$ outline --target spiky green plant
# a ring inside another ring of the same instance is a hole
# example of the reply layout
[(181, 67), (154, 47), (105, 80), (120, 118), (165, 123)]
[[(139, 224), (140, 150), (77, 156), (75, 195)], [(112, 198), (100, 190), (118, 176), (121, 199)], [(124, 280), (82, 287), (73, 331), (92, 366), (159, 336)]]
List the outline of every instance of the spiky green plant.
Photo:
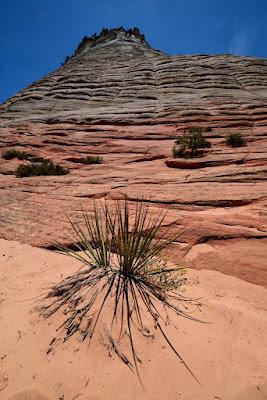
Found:
[[(169, 228), (164, 226), (165, 213), (152, 217), (146, 202), (137, 203), (134, 210), (130, 212), (128, 200), (116, 202), (113, 208), (106, 203), (94, 204), (93, 216), (82, 210), (83, 226), (69, 218), (71, 239), (74, 245), (71, 249), (63, 246), (59, 246), (59, 251), (80, 261), (85, 266), (75, 274), (65, 279), (51, 289), (44, 300), (49, 302), (42, 307), (42, 315), (49, 317), (61, 308), (67, 316), (61, 327), (64, 341), (68, 339), (76, 332), (80, 332), (84, 341), (86, 337), (92, 338), (105, 308), (109, 309), (109, 328), (106, 335), (112, 347), (124, 362), (139, 375), (138, 366), (140, 359), (137, 354), (135, 342), (135, 336), (138, 332), (144, 335), (148, 331), (147, 322), (160, 332), (172, 350), (193, 376), (194, 375), (170, 341), (164, 329), (167, 310), (173, 311), (176, 315), (195, 320), (193, 316), (188, 313), (188, 307), (193, 302), (177, 290), (186, 282), (182, 268), (176, 266), (172, 268), (166, 266), (162, 260), (161, 253), (177, 236), (170, 233)], [(131, 349), (132, 361), (119, 350), (120, 343), (125, 336), (129, 341)]]

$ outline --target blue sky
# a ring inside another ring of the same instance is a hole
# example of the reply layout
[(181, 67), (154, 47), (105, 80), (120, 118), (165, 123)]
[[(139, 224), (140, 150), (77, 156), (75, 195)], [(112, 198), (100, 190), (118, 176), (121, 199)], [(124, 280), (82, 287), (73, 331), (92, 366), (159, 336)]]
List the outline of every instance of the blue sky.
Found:
[(123, 25), (127, 28), (137, 25), (144, 33), (151, 46), (171, 54), (208, 54), (229, 53), (262, 57), (267, 57), (267, 0), (107, 0), (0, 0), (0, 103), (32, 82), (39, 79), (59, 67), (66, 56), (72, 53), (83, 36), (98, 32), (104, 27), (111, 28)]

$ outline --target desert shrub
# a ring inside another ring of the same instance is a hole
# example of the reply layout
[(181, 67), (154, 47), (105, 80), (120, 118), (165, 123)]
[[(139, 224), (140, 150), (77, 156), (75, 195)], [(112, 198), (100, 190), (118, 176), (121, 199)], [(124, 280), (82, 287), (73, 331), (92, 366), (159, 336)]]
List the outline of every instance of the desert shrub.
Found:
[(20, 160), (28, 160), (31, 155), (30, 153), (22, 152), (18, 150), (13, 148), (14, 149), (9, 149), (2, 153), (2, 158), (7, 159), (5, 160), (10, 160), (16, 158), (17, 158)]
[(20, 178), (24, 177), (37, 176), (58, 175), (65, 175), (69, 172), (61, 166), (57, 164), (55, 164), (50, 160), (43, 160), (45, 161), (35, 163), (23, 164), (19, 165), (15, 171), (16, 177), (20, 177)]
[[(166, 322), (171, 323), (170, 315), (166, 311), (172, 311), (174, 315), (196, 320), (191, 313), (190, 306), (197, 304), (178, 291), (186, 282), (183, 269), (179, 266), (169, 267), (161, 257), (161, 253), (178, 235), (171, 235), (167, 227), (163, 225), (166, 214), (151, 215), (147, 203), (143, 202), (137, 203), (134, 210), (130, 211), (128, 201), (116, 201), (112, 208), (106, 203), (94, 203), (93, 215), (82, 210), (82, 224), (69, 219), (71, 228), (69, 240), (73, 244), (71, 248), (58, 245), (59, 252), (83, 263), (83, 268), (52, 287), (45, 298), (41, 310), (41, 315), (48, 318), (60, 309), (65, 317), (65, 321), (58, 329), (63, 340), (67, 340), (77, 332), (83, 340), (87, 337), (91, 341), (97, 326), (100, 326), (100, 335), (108, 341), (110, 346), (126, 365), (138, 373), (138, 364), (141, 360), (137, 354), (134, 338), (138, 335), (146, 336), (157, 329), (171, 349), (188, 370), (192, 373), (168, 338), (164, 327)], [(123, 341), (129, 341), (130, 357), (124, 354), (119, 348)], [(102, 312), (107, 309), (106, 315)]]
[(188, 149), (190, 152), (190, 156), (193, 157), (199, 155), (199, 151), (200, 149), (209, 148), (211, 147), (211, 143), (203, 136), (204, 129), (199, 127), (192, 127), (188, 129), (188, 133), (183, 134), (183, 135), (174, 142), (179, 145), (181, 146), (178, 148), (174, 145), (173, 152), (173, 156), (176, 157), (182, 157), (186, 156)]
[(82, 158), (80, 161), (81, 163), (88, 164), (101, 164), (103, 161), (101, 157), (99, 156), (94, 156), (90, 155), (92, 156), (87, 156), (86, 158)]
[(236, 132), (232, 133), (231, 133), (227, 136), (226, 141), (227, 145), (232, 146), (233, 148), (245, 146), (246, 144), (246, 140), (240, 133)]

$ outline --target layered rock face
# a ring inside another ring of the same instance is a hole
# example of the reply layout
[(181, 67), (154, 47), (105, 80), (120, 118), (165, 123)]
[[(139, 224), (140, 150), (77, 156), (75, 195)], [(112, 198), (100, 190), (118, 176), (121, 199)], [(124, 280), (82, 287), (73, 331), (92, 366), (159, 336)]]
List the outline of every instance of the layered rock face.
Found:
[[(94, 199), (104, 198), (110, 201), (127, 196), (133, 203), (143, 198), (150, 202), (152, 213), (168, 208), (166, 223), (182, 234), (169, 249), (169, 258), (199, 268), (217, 269), (255, 283), (267, 284), (267, 220), (265, 208), (267, 196), (266, 172), (267, 168), (267, 60), (227, 55), (209, 56), (169, 56), (153, 49), (141, 38), (119, 29), (85, 42), (62, 67), (19, 93), (0, 106), (0, 151), (15, 147), (20, 150), (51, 159), (69, 169), (70, 174), (65, 176), (16, 178), (14, 172), (17, 165), (27, 161), (0, 159), (0, 228), (2, 238), (17, 240), (39, 246), (48, 246), (59, 240), (65, 240), (65, 212), (79, 216), (81, 202), (90, 210)], [(190, 126), (210, 128), (206, 134), (213, 146), (201, 158), (189, 160), (171, 159), (171, 151), (174, 141)], [(247, 140), (247, 146), (234, 149), (225, 144), (225, 135), (239, 131)], [(80, 162), (82, 158), (92, 154), (101, 156), (104, 162), (99, 165), (85, 165)]]

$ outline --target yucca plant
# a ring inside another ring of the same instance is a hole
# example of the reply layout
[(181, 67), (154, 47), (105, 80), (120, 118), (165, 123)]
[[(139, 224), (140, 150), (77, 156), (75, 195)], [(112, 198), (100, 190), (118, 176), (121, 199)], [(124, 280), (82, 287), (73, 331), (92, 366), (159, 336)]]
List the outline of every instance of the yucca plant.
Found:
[[(196, 320), (188, 311), (189, 306), (198, 304), (182, 294), (178, 289), (185, 284), (186, 280), (183, 269), (179, 266), (169, 267), (164, 263), (161, 253), (177, 236), (171, 235), (169, 229), (164, 226), (165, 213), (153, 217), (146, 202), (137, 203), (131, 214), (128, 201), (117, 201), (113, 207), (105, 203), (94, 204), (93, 214), (82, 211), (83, 226), (69, 218), (71, 239), (76, 244), (71, 249), (63, 246), (58, 246), (59, 252), (77, 259), (83, 264), (83, 268), (73, 275), (66, 278), (58, 284), (52, 287), (45, 299), (46, 303), (42, 308), (42, 315), (46, 317), (50, 316), (60, 309), (64, 310), (66, 318), (60, 327), (65, 341), (78, 331), (81, 335), (83, 340), (87, 337), (92, 338), (101, 317), (106, 318), (105, 314), (109, 316), (109, 325), (101, 328), (111, 346), (124, 362), (139, 375), (137, 364), (141, 361), (136, 350), (135, 339), (136, 334), (146, 335), (153, 329), (158, 329), (171, 349), (194, 377), (194, 375), (170, 341), (163, 327), (168, 319), (167, 310), (172, 311), (178, 316)], [(131, 357), (126, 356), (119, 348), (123, 340), (129, 340), (131, 351)], [(109, 313), (103, 312), (106, 307)]]

